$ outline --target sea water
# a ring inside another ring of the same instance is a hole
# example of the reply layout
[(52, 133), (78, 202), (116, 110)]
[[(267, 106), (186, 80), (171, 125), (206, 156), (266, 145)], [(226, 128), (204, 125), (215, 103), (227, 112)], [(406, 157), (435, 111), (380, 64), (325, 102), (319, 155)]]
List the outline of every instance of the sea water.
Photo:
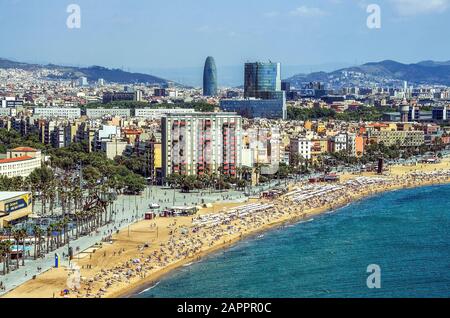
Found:
[[(336, 213), (319, 215), (311, 222), (300, 222), (280, 227), (244, 240), (229, 248), (209, 255), (201, 261), (174, 271), (162, 278), (156, 286), (133, 296), (146, 298), (157, 297), (265, 297), (282, 298), (305, 297), (450, 297), (450, 185), (444, 185), (402, 190), (380, 194), (339, 209)], [(381, 288), (368, 288), (367, 281), (370, 274), (367, 270), (372, 263), (380, 267), (379, 279)]]

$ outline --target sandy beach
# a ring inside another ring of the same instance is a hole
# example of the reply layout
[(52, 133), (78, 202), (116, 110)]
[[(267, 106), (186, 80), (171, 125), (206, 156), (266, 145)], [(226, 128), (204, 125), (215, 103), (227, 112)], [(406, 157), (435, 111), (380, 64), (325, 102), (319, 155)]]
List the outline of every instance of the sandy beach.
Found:
[[(72, 268), (63, 267), (45, 272), (3, 296), (9, 298), (74, 298), (123, 297), (157, 282), (159, 278), (177, 267), (197, 261), (207, 254), (230, 245), (246, 237), (282, 224), (310, 218), (318, 214), (335, 209), (355, 201), (377, 193), (411, 187), (450, 183), (450, 159), (445, 159), (439, 164), (420, 164), (412, 166), (392, 166), (387, 176), (379, 176), (373, 173), (353, 174), (344, 174), (340, 176), (340, 182), (335, 184), (299, 184), (289, 188), (285, 195), (274, 199), (253, 199), (243, 203), (216, 203), (213, 207), (201, 209), (195, 217), (159, 218), (139, 222), (113, 235), (111, 242), (92, 247), (76, 256), (72, 261)], [(66, 288), (71, 291), (65, 296), (60, 292)]]

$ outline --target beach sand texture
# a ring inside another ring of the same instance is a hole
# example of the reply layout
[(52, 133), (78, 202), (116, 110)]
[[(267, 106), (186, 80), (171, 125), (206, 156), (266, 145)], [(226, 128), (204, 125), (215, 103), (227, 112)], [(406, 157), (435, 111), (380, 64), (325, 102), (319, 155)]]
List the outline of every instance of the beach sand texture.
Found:
[[(61, 290), (68, 289), (68, 277), (72, 272), (66, 267), (50, 270), (42, 274), (9, 292), (2, 297), (10, 298), (113, 297), (123, 297), (137, 290), (156, 282), (159, 278), (175, 268), (199, 259), (208, 253), (230, 245), (243, 238), (287, 222), (308, 218), (379, 192), (449, 182), (449, 175), (433, 175), (433, 173), (447, 171), (450, 167), (450, 159), (445, 159), (439, 164), (419, 164), (415, 166), (391, 166), (389, 175), (381, 178), (390, 179), (389, 183), (378, 183), (365, 187), (341, 190), (324, 198), (312, 198), (309, 204), (296, 204), (292, 199), (285, 196), (274, 200), (251, 200), (245, 203), (215, 203), (213, 207), (201, 209), (198, 215), (209, 215), (229, 211), (234, 208), (252, 203), (271, 204), (275, 205), (269, 212), (231, 221), (227, 224), (206, 229), (202, 228), (194, 232), (193, 217), (161, 218), (153, 220), (140, 221), (114, 235), (111, 243), (103, 243), (101, 247), (92, 249), (76, 258), (71, 262), (80, 268), (81, 282), (77, 291), (73, 290), (66, 297), (60, 294)], [(372, 173), (357, 174), (341, 174), (341, 183), (361, 177), (379, 177)], [(425, 176), (412, 175), (418, 172)]]

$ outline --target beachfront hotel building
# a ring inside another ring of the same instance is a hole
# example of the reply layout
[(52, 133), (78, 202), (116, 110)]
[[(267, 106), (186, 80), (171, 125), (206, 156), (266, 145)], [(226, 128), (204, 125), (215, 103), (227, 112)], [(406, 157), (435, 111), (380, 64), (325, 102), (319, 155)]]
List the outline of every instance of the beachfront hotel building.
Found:
[(242, 117), (234, 113), (194, 113), (190, 114), (167, 114), (162, 117), (162, 157), (163, 177), (165, 178), (172, 174), (191, 175), (199, 175), (217, 173), (234, 176), (237, 168), (241, 166), (241, 145)]
[(36, 169), (41, 168), (41, 151), (32, 148), (24, 147), (20, 147), (8, 151), (6, 159), (0, 159), (0, 174), (9, 178), (16, 177), (22, 177), (24, 178), (28, 176)]

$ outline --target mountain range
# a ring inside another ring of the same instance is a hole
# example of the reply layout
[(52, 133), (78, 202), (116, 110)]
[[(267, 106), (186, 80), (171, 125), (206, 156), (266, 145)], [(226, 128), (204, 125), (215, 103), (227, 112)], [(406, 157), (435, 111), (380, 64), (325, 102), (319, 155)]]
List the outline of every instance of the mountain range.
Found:
[(0, 69), (6, 69), (10, 68), (21, 69), (29, 71), (34, 71), (43, 69), (56, 70), (60, 74), (56, 75), (52, 74), (48, 76), (51, 79), (75, 80), (81, 77), (86, 77), (90, 82), (95, 81), (101, 78), (108, 82), (124, 84), (136, 83), (165, 84), (171, 82), (165, 79), (151, 75), (140, 73), (127, 72), (120, 69), (111, 69), (99, 66), (83, 67), (63, 66), (51, 64), (44, 65), (19, 62), (0, 58)]
[(403, 80), (415, 85), (426, 84), (443, 85), (450, 86), (450, 61), (443, 62), (429, 61), (424, 61), (413, 64), (405, 64), (390, 60), (367, 63), (360, 66), (349, 67), (330, 72), (316, 72), (308, 74), (300, 74), (292, 76), (288, 80), (294, 86), (299, 87), (304, 83), (319, 81), (323, 82), (332, 86), (339, 86), (381, 84), (402, 84)]
[[(407, 81), (410, 85), (429, 84), (450, 86), (450, 61), (438, 62), (429, 60), (411, 64), (405, 64), (390, 60), (367, 63), (362, 65), (343, 68), (329, 72), (313, 72), (308, 74), (304, 73), (298, 74), (286, 79), (291, 82), (291, 86), (299, 88), (306, 83), (320, 81), (332, 87), (355, 86), (391, 85), (402, 86), (404, 81)], [(52, 64), (37, 64), (18, 62), (0, 58), (0, 69), (16, 68), (31, 71), (45, 69), (55, 70), (59, 73), (47, 76), (52, 79), (75, 80), (84, 76), (91, 82), (96, 81), (101, 78), (108, 82), (124, 84), (139, 83), (145, 83), (162, 85), (167, 84), (172, 81), (156, 76), (143, 73), (127, 72), (120, 69), (111, 69), (100, 66), (81, 67), (69, 66), (64, 66)], [(242, 71), (233, 69), (233, 72), (228, 72), (229, 77)], [(174, 83), (179, 86), (184, 85)], [(196, 69), (195, 74), (199, 73)]]

